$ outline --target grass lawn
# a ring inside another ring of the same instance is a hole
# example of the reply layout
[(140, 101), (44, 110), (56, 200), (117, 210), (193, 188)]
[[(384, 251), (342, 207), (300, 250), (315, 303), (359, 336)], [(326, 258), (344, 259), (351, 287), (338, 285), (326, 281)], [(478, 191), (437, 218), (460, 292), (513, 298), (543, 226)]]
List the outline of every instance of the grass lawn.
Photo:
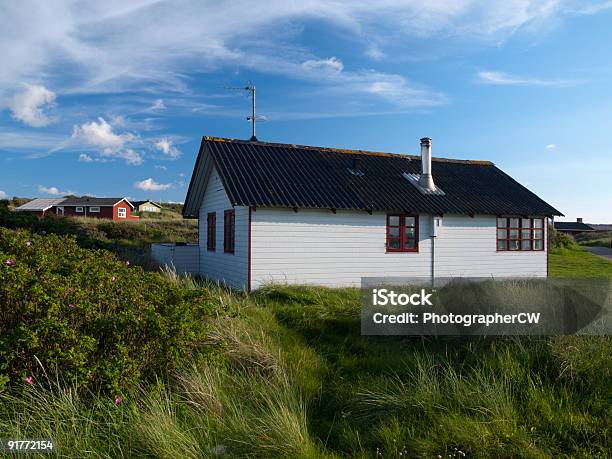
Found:
[[(0, 430), (7, 437), (55, 437), (64, 457), (305, 457), (481, 457), (485, 458), (610, 457), (612, 373), (612, 340), (608, 337), (529, 337), (484, 338), (424, 337), (361, 337), (359, 291), (352, 289), (272, 286), (247, 296), (187, 279), (176, 279), (187, 289), (206, 289), (218, 313), (209, 344), (218, 348), (219, 362), (193, 362), (171, 380), (152, 383), (116, 407), (108, 396), (81, 397), (68, 388), (34, 386), (0, 396)], [(612, 277), (612, 264), (580, 250), (562, 249), (550, 254), (552, 276), (604, 275)]]
[(555, 277), (612, 277), (612, 262), (592, 254), (578, 247), (574, 248), (560, 248), (551, 250), (549, 257), (549, 275)]

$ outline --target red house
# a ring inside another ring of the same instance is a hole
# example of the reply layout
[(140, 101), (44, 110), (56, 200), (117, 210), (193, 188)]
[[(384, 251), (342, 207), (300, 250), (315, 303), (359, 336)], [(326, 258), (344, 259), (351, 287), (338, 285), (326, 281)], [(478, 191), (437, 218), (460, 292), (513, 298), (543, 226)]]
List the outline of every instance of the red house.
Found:
[(60, 216), (90, 217), (97, 218), (108, 219), (117, 221), (138, 220), (138, 216), (132, 214), (135, 206), (126, 198), (70, 197), (72, 198), (54, 199), (36, 199), (14, 210), (17, 211), (27, 211), (32, 212), (40, 216), (52, 214)]
[(81, 198), (68, 198), (54, 206), (56, 210), (56, 215), (69, 216), (77, 216), (99, 218), (110, 219), (118, 221), (129, 220), (137, 220), (140, 218), (132, 214), (134, 207), (126, 198), (109, 198), (83, 197)]

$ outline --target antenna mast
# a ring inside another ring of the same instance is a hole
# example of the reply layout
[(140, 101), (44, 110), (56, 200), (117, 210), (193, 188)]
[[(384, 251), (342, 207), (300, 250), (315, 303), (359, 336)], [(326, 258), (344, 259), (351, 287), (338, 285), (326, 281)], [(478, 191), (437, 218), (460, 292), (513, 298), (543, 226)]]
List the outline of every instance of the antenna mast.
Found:
[(256, 122), (257, 118), (256, 111), (256, 88), (254, 85), (250, 84), (244, 89), (249, 91), (252, 99), (252, 113), (250, 117), (249, 115), (246, 119), (251, 121), (252, 125), (252, 132), (251, 141), (257, 141), (256, 134)]
[(226, 89), (242, 91), (248, 91), (248, 95), (252, 100), (252, 110), (251, 115), (245, 118), (252, 123), (252, 135), (249, 141), (258, 141), (256, 134), (256, 123), (258, 120), (262, 121), (266, 121), (266, 117), (262, 115), (257, 115), (256, 110), (256, 87), (249, 80), (246, 87), (226, 87)]

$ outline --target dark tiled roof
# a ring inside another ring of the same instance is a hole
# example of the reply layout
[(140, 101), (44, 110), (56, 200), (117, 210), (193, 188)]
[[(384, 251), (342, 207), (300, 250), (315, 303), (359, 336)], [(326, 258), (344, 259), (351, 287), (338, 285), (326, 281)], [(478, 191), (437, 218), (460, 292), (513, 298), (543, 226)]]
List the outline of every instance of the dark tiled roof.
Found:
[[(401, 211), (421, 213), (497, 214), (522, 215), (563, 215), (488, 161), (474, 161), (433, 158), (432, 171), (436, 185), (444, 191), (444, 195), (424, 195), (401, 174), (406, 172), (416, 174), (421, 172), (420, 156), (416, 156), (246, 141), (204, 137), (186, 200), (184, 216), (197, 216), (202, 196), (202, 180), (196, 176), (204, 172), (202, 164), (210, 159), (218, 171), (232, 205), (344, 209), (361, 209), (375, 211)], [(359, 158), (359, 168), (363, 173), (362, 177), (349, 172), (355, 158)]]
[(596, 231), (593, 227), (581, 222), (554, 222), (554, 228), (558, 230), (565, 231)]
[(112, 198), (85, 197), (75, 197), (73, 198), (68, 198), (61, 203), (62, 206), (112, 206), (125, 198), (118, 197)]

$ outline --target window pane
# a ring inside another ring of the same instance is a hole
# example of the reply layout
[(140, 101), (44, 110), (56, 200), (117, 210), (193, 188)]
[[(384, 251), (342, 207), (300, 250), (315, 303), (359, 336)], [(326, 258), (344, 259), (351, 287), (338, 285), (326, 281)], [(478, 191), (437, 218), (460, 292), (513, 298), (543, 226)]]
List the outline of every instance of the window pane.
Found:
[(497, 249), (501, 251), (503, 251), (507, 250), (507, 242), (504, 240), (499, 240), (497, 243)]
[(533, 219), (533, 227), (536, 228), (543, 228), (543, 220), (541, 219)]
[(411, 217), (407, 216), (405, 218), (405, 226), (410, 227), (414, 227), (415, 225), (415, 217)]
[(388, 219), (388, 224), (391, 226), (399, 226), (400, 218), (399, 216), (389, 216)]
[(503, 229), (498, 229), (497, 231), (497, 235), (498, 239), (506, 239), (507, 237), (507, 230)]
[(543, 240), (535, 240), (534, 243), (534, 250), (543, 250)]
[(497, 221), (497, 226), (500, 228), (505, 228), (507, 225), (507, 219), (505, 218), (498, 218)]
[(531, 226), (531, 220), (528, 218), (525, 218), (521, 219), (521, 227), (524, 228), (530, 228)]
[(533, 238), (536, 239), (543, 239), (543, 230), (535, 230), (533, 231), (534, 235)]
[(509, 242), (510, 250), (519, 250), (519, 241), (517, 240), (512, 240)]
[(411, 227), (407, 227), (405, 230), (405, 238), (408, 239), (414, 239), (415, 237), (415, 228)]
[(523, 229), (522, 231), (521, 229), (521, 238), (524, 239), (530, 239), (531, 237), (531, 230), (527, 229)]
[(388, 247), (392, 249), (399, 249), (400, 247), (400, 243), (399, 239), (389, 239)]
[(522, 241), (521, 242), (521, 250), (531, 250), (531, 240), (524, 240)]
[(415, 247), (415, 240), (413, 239), (407, 239), (405, 242), (405, 248), (408, 249), (414, 249)]
[(510, 218), (510, 227), (513, 228), (518, 228), (519, 226), (519, 219), (517, 218)]
[(400, 233), (400, 228), (398, 227), (389, 227), (389, 235), (393, 237), (399, 237)]
[(509, 232), (510, 238), (513, 239), (518, 239), (519, 237), (519, 230), (517, 229), (511, 229)]

